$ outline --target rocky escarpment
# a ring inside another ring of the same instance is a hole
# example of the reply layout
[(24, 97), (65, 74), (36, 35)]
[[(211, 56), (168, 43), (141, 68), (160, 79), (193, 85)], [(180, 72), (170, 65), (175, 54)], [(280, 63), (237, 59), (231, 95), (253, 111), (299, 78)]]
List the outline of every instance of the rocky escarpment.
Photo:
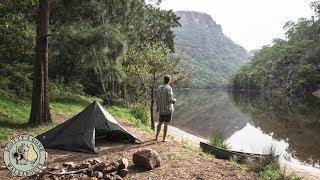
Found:
[[(175, 14), (180, 17), (180, 21), (181, 27), (177, 28), (174, 28), (175, 42), (175, 49), (179, 52), (186, 54), (189, 58), (187, 58), (186, 62), (182, 62), (182, 67), (185, 71), (192, 72), (191, 75), (204, 83), (202, 85), (207, 87), (216, 86), (220, 86), (226, 84), (227, 80), (235, 71), (239, 66), (248, 61), (248, 55), (246, 50), (241, 46), (236, 44), (229, 38), (223, 34), (222, 27), (214, 21), (210, 15), (204, 13), (191, 11), (179, 11)], [(190, 86), (195, 85), (192, 82)]]

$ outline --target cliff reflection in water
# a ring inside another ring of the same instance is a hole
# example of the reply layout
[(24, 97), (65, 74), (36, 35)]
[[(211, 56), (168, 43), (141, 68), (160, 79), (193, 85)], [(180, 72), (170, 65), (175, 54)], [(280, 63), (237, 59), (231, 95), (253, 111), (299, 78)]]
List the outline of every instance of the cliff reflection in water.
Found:
[[(271, 137), (278, 142), (285, 142), (288, 146), (284, 153), (288, 153), (295, 158), (302, 162), (305, 162), (311, 165), (319, 165), (320, 159), (320, 99), (313, 96), (285, 97), (266, 95), (257, 95), (246, 93), (229, 93), (222, 91), (200, 90), (176, 91), (177, 100), (175, 113), (174, 114), (173, 125), (178, 127), (190, 133), (206, 138), (210, 135), (213, 130), (220, 130), (228, 137), (234, 138), (238, 134), (249, 127), (258, 129), (262, 131), (261, 133)], [(258, 134), (252, 134), (251, 137), (253, 138)], [(250, 147), (252, 144), (246, 144), (245, 146)], [(250, 139), (243, 142), (250, 143)], [(260, 146), (264, 146), (262, 141)], [(253, 144), (256, 146), (260, 144)]]
[(310, 95), (306, 96), (284, 97), (272, 95), (254, 95), (247, 93), (229, 93), (230, 99), (241, 112), (251, 118), (250, 121), (255, 127), (259, 127), (264, 133), (271, 134), (274, 139), (279, 140), (286, 140), (289, 146), (287, 150), (291, 155), (301, 161), (312, 165), (317, 164), (319, 165), (320, 159), (320, 99)]
[(235, 132), (240, 130), (245, 127), (248, 122), (248, 118), (235, 108), (230, 101), (227, 93), (223, 91), (201, 90), (186, 90), (182, 91), (177, 91), (176, 94), (177, 98), (177, 102), (175, 106), (175, 110), (172, 124), (188, 132), (205, 138), (209, 137), (211, 133), (215, 130), (219, 130), (223, 132), (228, 138)]

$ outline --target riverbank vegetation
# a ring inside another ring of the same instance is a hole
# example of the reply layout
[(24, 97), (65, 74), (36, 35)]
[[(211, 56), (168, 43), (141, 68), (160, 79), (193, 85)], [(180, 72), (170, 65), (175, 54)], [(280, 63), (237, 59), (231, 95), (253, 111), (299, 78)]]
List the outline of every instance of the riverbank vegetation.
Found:
[(209, 144), (213, 145), (219, 148), (224, 149), (226, 150), (230, 148), (229, 144), (226, 141), (227, 139), (221, 131), (213, 131), (210, 136), (209, 139)]
[(280, 157), (275, 154), (275, 149), (272, 145), (265, 153), (265, 154), (270, 155), (266, 158), (262, 159), (252, 159), (248, 158), (242, 162), (238, 162), (238, 163), (242, 163), (245, 167), (247, 167), (249, 171), (251, 171), (255, 173), (259, 180), (300, 180), (301, 178), (295, 174), (293, 173), (288, 174), (286, 171), (285, 166), (284, 168), (280, 166), (279, 158)]
[(263, 180), (300, 180), (302, 179), (298, 176), (294, 174), (286, 174), (286, 172), (284, 168), (283, 170), (280, 166), (278, 161), (270, 161), (268, 164), (264, 165), (260, 171), (256, 171), (257, 177), (258, 175), (258, 179)]
[[(280, 165), (279, 161), (279, 157), (280, 156), (276, 155), (276, 151), (274, 146), (269, 146), (264, 153), (267, 157), (261, 157), (247, 156), (240, 158), (236, 156), (234, 156), (230, 157), (229, 161), (234, 164), (244, 167), (250, 171), (255, 173), (258, 179), (263, 180), (297, 180), (301, 179), (301, 178), (292, 173), (290, 174), (286, 174), (286, 171)], [(221, 149), (227, 150), (231, 148), (230, 147), (227, 142), (225, 137), (222, 132), (218, 131), (215, 131), (210, 135), (209, 140), (209, 144), (210, 144)], [(205, 153), (212, 154), (210, 151), (204, 151)]]
[(301, 178), (292, 173), (288, 174), (286, 173), (286, 169), (283, 169), (280, 165), (279, 161), (279, 157), (276, 155), (275, 148), (274, 146), (270, 146), (266, 151), (265, 154), (267, 154), (270, 156), (266, 159), (258, 161), (254, 161), (250, 163), (249, 164), (249, 169), (256, 173), (260, 180), (300, 180)]
[(247, 90), (264, 92), (269, 91), (277, 91), (285, 93), (311, 93), (320, 88), (320, 61), (319, 57), (320, 53), (320, 38), (319, 34), (320, 30), (319, 9), (319, 2), (316, 2), (311, 5), (315, 10), (317, 16), (310, 19), (302, 18), (295, 22), (287, 22), (284, 27), (286, 30), (286, 39), (275, 39), (271, 45), (264, 46), (251, 58), (251, 62), (243, 66), (233, 77), (230, 81), (230, 88), (237, 90)]

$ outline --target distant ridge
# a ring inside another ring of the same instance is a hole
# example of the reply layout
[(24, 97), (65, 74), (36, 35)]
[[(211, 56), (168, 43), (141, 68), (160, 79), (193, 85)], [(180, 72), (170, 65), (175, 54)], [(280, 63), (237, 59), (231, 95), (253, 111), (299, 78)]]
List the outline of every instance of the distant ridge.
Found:
[(174, 28), (175, 42), (175, 49), (179, 52), (185, 54), (186, 58), (181, 63), (182, 68), (191, 77), (183, 86), (189, 87), (204, 88), (220, 87), (226, 85), (229, 77), (244, 63), (248, 61), (248, 53), (244, 48), (236, 44), (229, 38), (224, 35), (222, 31), (222, 27), (213, 20), (211, 16), (205, 13), (192, 11), (179, 11), (175, 14), (180, 17), (180, 21), (181, 27)]

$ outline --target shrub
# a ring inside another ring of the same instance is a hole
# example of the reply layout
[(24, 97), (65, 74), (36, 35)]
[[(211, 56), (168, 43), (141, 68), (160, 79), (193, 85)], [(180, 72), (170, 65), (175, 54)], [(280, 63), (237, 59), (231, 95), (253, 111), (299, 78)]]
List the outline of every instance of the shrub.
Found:
[(50, 82), (49, 87), (51, 95), (50, 96), (50, 102), (69, 103), (81, 104), (85, 106), (91, 102), (91, 101), (86, 94), (85, 96), (82, 90), (83, 89), (81, 85), (80, 84), (76, 84), (67, 86), (65, 85), (52, 82)]
[(247, 161), (247, 165), (248, 165), (250, 170), (254, 172), (258, 175), (258, 179), (263, 180), (297, 180), (302, 179), (293, 174), (287, 175), (284, 170), (281, 169), (278, 159), (278, 157), (276, 154), (275, 148), (273, 145), (266, 149), (265, 154), (269, 155), (269, 157), (265, 159), (258, 159), (254, 160), (249, 163)]
[(10, 81), (7, 77), (0, 76), (0, 89), (5, 91), (9, 90), (11, 82)]
[(149, 111), (147, 107), (141, 104), (136, 104), (138, 105), (133, 105), (135, 106), (130, 107), (130, 112), (134, 117), (138, 119), (145, 125), (149, 125), (149, 121), (150, 117), (149, 115)]
[(264, 168), (263, 170), (258, 173), (258, 176), (260, 180), (300, 180), (301, 178), (292, 173), (288, 175), (276, 165), (276, 167), (274, 164), (270, 164), (265, 167)]
[(232, 162), (233, 164), (237, 164), (240, 163), (240, 159), (236, 156), (232, 156), (231, 158), (230, 156), (230, 160), (229, 158), (230, 162)]
[(281, 173), (280, 169), (276, 169), (273, 167), (274, 166), (270, 164), (268, 165), (260, 172), (259, 173), (259, 179), (264, 180), (279, 180), (284, 179), (282, 172)]
[(119, 106), (124, 107), (126, 104), (125, 100), (123, 98), (119, 97), (117, 93), (111, 92), (110, 92), (106, 93), (107, 94), (101, 96), (104, 105), (117, 106)]
[(223, 149), (229, 149), (229, 146), (227, 142), (225, 141), (227, 140), (225, 136), (224, 136), (222, 132), (218, 131), (213, 131), (210, 136), (209, 138), (209, 142), (210, 144), (220, 148)]
[[(0, 79), (1, 81), (1, 88), (8, 88), (6, 89), (2, 89), (5, 90), (11, 90), (16, 93), (20, 95), (24, 95), (30, 93), (32, 88), (32, 82), (31, 78), (32, 74), (32, 66), (26, 63), (20, 62), (14, 62), (10, 64), (0, 64), (0, 71), (3, 78)], [(3, 83), (2, 80), (6, 80)]]
[(51, 93), (56, 94), (63, 94), (68, 93), (79, 94), (83, 94), (81, 95), (85, 94), (83, 92), (83, 87), (82, 85), (77, 83), (68, 85), (56, 83), (57, 82), (51, 82), (50, 80), (49, 84), (49, 88)]

